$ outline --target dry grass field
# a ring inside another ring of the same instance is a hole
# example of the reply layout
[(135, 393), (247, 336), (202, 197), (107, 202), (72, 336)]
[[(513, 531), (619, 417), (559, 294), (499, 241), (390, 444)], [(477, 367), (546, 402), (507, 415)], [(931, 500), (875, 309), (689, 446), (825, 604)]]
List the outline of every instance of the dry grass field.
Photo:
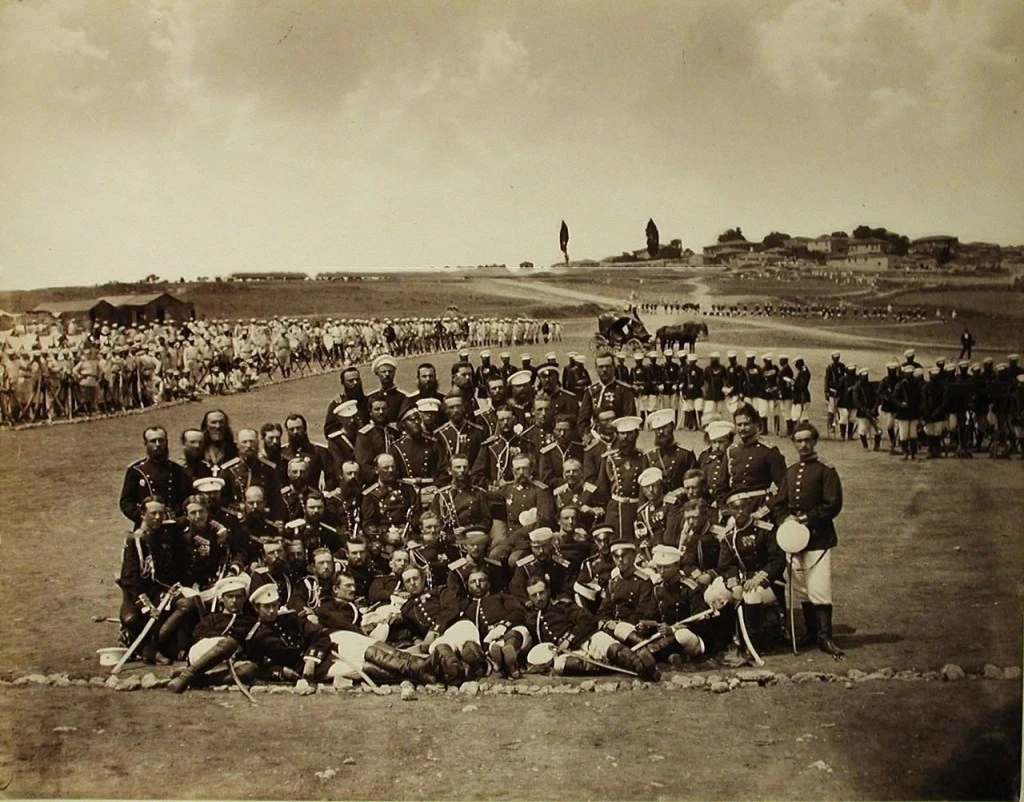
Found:
[[(66, 796), (143, 797), (499, 799), (897, 799), (1010, 798), (1020, 771), (1021, 681), (981, 678), (985, 665), (1020, 666), (1022, 650), (1022, 461), (945, 460), (908, 463), (846, 443), (823, 441), (819, 452), (843, 477), (846, 504), (837, 524), (840, 542), (834, 557), (837, 639), (848, 655), (841, 664), (816, 651), (767, 657), (767, 669), (789, 676), (806, 671), (855, 676), (834, 681), (744, 686), (722, 695), (676, 685), (669, 676), (660, 686), (606, 693), (579, 692), (580, 680), (561, 680), (573, 694), (541, 692), (548, 680), (520, 680), (517, 695), (420, 694), (418, 699), (330, 692), (307, 697), (261, 695), (253, 708), (237, 693), (194, 692), (179, 698), (158, 690), (118, 693), (100, 687), (1, 686), (0, 788), (14, 797)], [(214, 405), (227, 411), (235, 427), (282, 419), (291, 410), (305, 413), (318, 440), (325, 403), (336, 389), (337, 378), (327, 375), (130, 417), (0, 434), (0, 552), (5, 576), (0, 588), (0, 675), (6, 682), (30, 673), (66, 673), (73, 678), (101, 675), (94, 650), (113, 641), (115, 625), (90, 623), (92, 614), (115, 615), (120, 595), (112, 581), (128, 525), (116, 507), (123, 468), (141, 453), (141, 430), (158, 421), (174, 436)], [(711, 321), (711, 342), (698, 343), (698, 353), (727, 348), (803, 352), (814, 375), (814, 420), (822, 422), (821, 375), (829, 350), (879, 371), (897, 343), (919, 337), (915, 327), (887, 327), (882, 345), (867, 331), (816, 336), (809, 327)], [(568, 294), (546, 293), (530, 279), (503, 308), (512, 312), (535, 300), (551, 306), (599, 302), (616, 288), (571, 286)], [(451, 300), (469, 313), (497, 307), (510, 288), (487, 279)], [(420, 305), (423, 286), (394, 284), (390, 299), (375, 301), (377, 314)], [(899, 679), (899, 672), (939, 671), (947, 662), (962, 665), (970, 677), (958, 682)], [(568, 321), (560, 350), (587, 350), (593, 320)], [(949, 344), (918, 347), (923, 362), (951, 353)], [(400, 362), (399, 385), (409, 387), (416, 359)], [(857, 670), (895, 678), (855, 682)], [(796, 456), (789, 444), (771, 437), (791, 462)], [(444, 377), (452, 354), (434, 359)], [(679, 434), (684, 445), (699, 448), (696, 435)], [(445, 286), (428, 297), (444, 305)], [(155, 670), (135, 663), (127, 675)], [(333, 768), (338, 773), (326, 780), (315, 774)]]

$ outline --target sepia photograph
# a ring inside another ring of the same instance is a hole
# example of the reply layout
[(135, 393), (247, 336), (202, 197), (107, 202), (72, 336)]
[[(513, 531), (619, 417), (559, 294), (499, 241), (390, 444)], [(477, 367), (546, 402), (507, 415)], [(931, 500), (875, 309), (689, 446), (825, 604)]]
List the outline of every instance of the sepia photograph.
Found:
[(1018, 800), (1021, 794), (1024, 631), (1024, 5), (1014, 0), (422, 0), (0, 0), (0, 797), (16, 799), (537, 800)]

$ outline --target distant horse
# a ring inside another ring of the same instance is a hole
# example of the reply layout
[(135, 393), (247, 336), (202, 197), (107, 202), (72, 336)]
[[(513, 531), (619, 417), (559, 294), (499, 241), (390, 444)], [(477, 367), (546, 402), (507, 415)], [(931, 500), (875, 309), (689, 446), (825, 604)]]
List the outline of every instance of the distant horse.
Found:
[(708, 338), (708, 328), (706, 323), (702, 322), (689, 321), (680, 325), (664, 326), (659, 328), (656, 333), (656, 337), (660, 344), (662, 349), (666, 349), (671, 345), (678, 345), (686, 351), (687, 345), (690, 353), (694, 352), (697, 339), (701, 335)]

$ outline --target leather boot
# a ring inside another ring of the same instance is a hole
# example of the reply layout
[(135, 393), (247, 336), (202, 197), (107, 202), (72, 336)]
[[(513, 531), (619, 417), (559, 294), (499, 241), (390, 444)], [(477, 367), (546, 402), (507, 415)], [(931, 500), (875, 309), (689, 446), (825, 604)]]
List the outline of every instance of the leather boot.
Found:
[(361, 667), (364, 673), (375, 683), (379, 685), (388, 684), (393, 684), (401, 681), (404, 678), (400, 675), (369, 662), (365, 662)]
[(659, 657), (663, 655), (667, 658), (667, 652), (671, 651), (673, 647), (678, 645), (674, 635), (665, 635), (650, 643), (645, 647), (654, 657)]
[(862, 446), (865, 451), (869, 450), (868, 440), (866, 435), (860, 435), (860, 439)]
[(623, 642), (626, 646), (631, 647), (635, 646), (640, 643), (645, 639), (641, 637), (635, 630), (625, 638)]
[(241, 660), (234, 663), (235, 673), (241, 683), (249, 685), (253, 684), (257, 679), (259, 670), (258, 665), (254, 662), (246, 660)]
[[(608, 650), (608, 659), (611, 664), (635, 673), (639, 677), (645, 679), (650, 678), (650, 666), (645, 664), (640, 655), (634, 652), (628, 647), (622, 644), (615, 644)], [(653, 668), (656, 672), (656, 662)]]
[(228, 658), (238, 649), (238, 642), (231, 637), (223, 637), (195, 663), (185, 667), (177, 676), (168, 683), (168, 689), (177, 694), (183, 693), (193, 681), (207, 671)]
[(815, 605), (815, 611), (817, 616), (818, 626), (818, 643), (820, 650), (839, 660), (844, 656), (844, 652), (832, 641), (832, 615), (833, 609), (832, 605)]
[(787, 438), (791, 438), (795, 427), (795, 423), (791, 418), (786, 421), (786, 434)]
[(468, 667), (468, 675), (470, 679), (478, 679), (487, 675), (489, 668), (486, 658), (480, 645), (473, 641), (468, 641), (462, 645), (460, 650), (462, 659)]
[(519, 665), (519, 657), (523, 644), (523, 639), (520, 633), (512, 631), (507, 634), (501, 647), (501, 664), (507, 677), (514, 679), (518, 679), (523, 675)]
[(805, 626), (805, 631), (803, 635), (797, 642), (797, 647), (804, 647), (815, 645), (818, 640), (818, 621), (815, 606), (810, 602), (802, 602), (802, 608)]
[(839, 424), (840, 436), (840, 440), (846, 440), (847, 434), (847, 424)]
[(560, 675), (577, 675), (601, 673), (604, 669), (575, 655), (564, 655), (561, 659), (557, 659), (555, 665), (557, 669), (556, 673)]
[(455, 685), (461, 683), (464, 678), (464, 668), (463, 664), (450, 646), (444, 645), (435, 648), (434, 655), (435, 669), (439, 679), (443, 679), (446, 685)]
[(874, 451), (876, 452), (880, 451), (881, 447), (881, 434), (876, 434), (874, 437)]
[(420, 684), (431, 684), (436, 682), (436, 677), (432, 670), (431, 661), (402, 651), (384, 642), (377, 642), (365, 648), (364, 657), (364, 663), (369, 663), (400, 677), (410, 679)]

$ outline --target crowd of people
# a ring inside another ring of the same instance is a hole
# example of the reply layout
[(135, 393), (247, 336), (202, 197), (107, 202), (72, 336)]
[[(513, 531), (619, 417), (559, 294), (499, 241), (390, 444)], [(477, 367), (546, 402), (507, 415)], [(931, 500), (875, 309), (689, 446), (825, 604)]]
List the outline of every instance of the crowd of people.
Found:
[(137, 325), (99, 324), (80, 332), (72, 321), (65, 325), (30, 324), (11, 331), (0, 353), (0, 426), (118, 413), (177, 400), (240, 393), (269, 380), (332, 370), (346, 363), (365, 362), (384, 352), (402, 356), (456, 349), (458, 343), (509, 347), (561, 340), (561, 323), (520, 318), (486, 318), (446, 316), (384, 319), (315, 319), (276, 317), (269, 320), (200, 320), (183, 323), (155, 323)]
[[(932, 314), (927, 307), (916, 306), (903, 306), (895, 307), (890, 303), (882, 305), (857, 305), (845, 302), (799, 304), (782, 302), (754, 303), (710, 304), (705, 307), (693, 302), (669, 301), (656, 303), (644, 303), (639, 305), (640, 311), (670, 313), (693, 311), (712, 317), (810, 318), (825, 320), (857, 320), (875, 322), (919, 322), (931, 319), (945, 319), (943, 311), (937, 308)], [(957, 313), (951, 310), (951, 319), (956, 319)]]
[[(831, 554), (843, 500), (839, 475), (814, 453), (819, 436), (798, 396), (787, 427), (797, 460), (761, 440), (767, 411), (749, 385), (734, 399), (725, 366), (712, 354), (706, 372), (701, 398), (683, 397), (681, 406), (620, 375), (614, 353), (599, 353), (592, 378), (582, 355), (548, 353), (539, 365), (483, 350), (476, 365), (464, 349), (442, 391), (434, 364), (418, 364), (414, 391), (396, 387), (397, 361), (386, 353), (372, 360), (373, 390), (364, 389), (362, 371), (351, 364), (341, 370), (339, 392), (326, 404), (322, 443), (313, 442), (302, 414), (235, 429), (222, 410), (208, 410), (198, 427), (180, 432), (181, 458), (171, 461), (168, 432), (156, 424), (142, 432), (146, 454), (126, 470), (119, 507), (135, 529), (125, 541), (120, 576), (122, 642), (148, 663), (186, 662), (169, 685), (174, 692), (209, 681), (441, 682), (450, 685), (496, 672), (513, 680), (529, 670), (565, 674), (617, 671), (655, 682), (667, 665), (729, 657), (734, 644), (751, 661), (798, 633), (785, 623), (786, 609), (803, 611), (802, 643), (842, 658), (832, 635)], [(699, 455), (675, 441), (680, 426), (701, 427), (706, 447)], [(653, 432), (652, 448), (637, 448), (643, 428)]]

